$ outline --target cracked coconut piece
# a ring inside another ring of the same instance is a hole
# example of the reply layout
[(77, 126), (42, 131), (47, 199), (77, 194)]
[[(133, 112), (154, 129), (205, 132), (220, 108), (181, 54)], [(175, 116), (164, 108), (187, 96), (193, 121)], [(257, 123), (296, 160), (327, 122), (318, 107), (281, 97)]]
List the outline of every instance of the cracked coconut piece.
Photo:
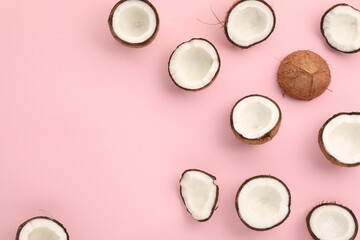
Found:
[(337, 165), (347, 167), (352, 167), (360, 165), (360, 112), (354, 112), (346, 113), (344, 112), (336, 114), (326, 121), (322, 127), (319, 131), (318, 140), (321, 150), (328, 160)]
[(238, 215), (244, 224), (251, 229), (258, 231), (263, 231), (268, 230), (280, 225), (287, 219), (290, 213), (291, 197), (290, 192), (284, 182), (279, 179), (272, 176), (263, 175), (259, 175), (246, 180), (240, 187), (237, 194), (235, 203)]
[(69, 240), (69, 236), (65, 228), (61, 223), (54, 219), (42, 216), (38, 216), (40, 217), (35, 217), (28, 220), (21, 224), (18, 229), (16, 236), (16, 240)]
[(181, 177), (180, 182), (180, 194), (184, 204), (187, 210), (192, 216), (196, 221), (203, 222), (209, 220), (216, 209), (217, 199), (218, 201), (219, 190), (218, 186), (213, 182), (217, 179), (212, 175), (199, 169), (189, 169), (184, 171)]
[(352, 240), (356, 237), (358, 230), (358, 223), (356, 218), (353, 212), (348, 208), (339, 204), (335, 203), (322, 203), (313, 208), (308, 215), (306, 221), (308, 230), (313, 239), (318, 240)]
[(279, 107), (276, 102), (267, 97), (260, 95), (249, 95), (239, 100), (234, 106), (231, 112), (231, 116), (230, 121), (232, 129), (236, 137), (243, 142), (250, 144), (262, 144), (267, 142), (271, 140), (277, 133), (280, 127), (281, 121), (281, 111)]
[(265, 1), (259, 0), (241, 0), (234, 3), (227, 13), (225, 20), (225, 24), (224, 28), (227, 39), (236, 46), (243, 48), (248, 48), (261, 42), (265, 41), (271, 34), (274, 31), (276, 19), (273, 9)]
[(341, 52), (346, 53), (355, 53), (360, 51), (360, 11), (357, 9), (345, 3), (337, 4), (326, 11), (322, 17), (320, 26), (322, 34), (329, 46), (334, 49)]
[(220, 69), (220, 57), (214, 45), (206, 39), (200, 38), (195, 38), (180, 44), (173, 52), (170, 57), (168, 64), (168, 71), (171, 78), (177, 86), (185, 90), (194, 91), (203, 89), (209, 86), (215, 79)]
[(121, 0), (115, 5), (111, 11), (108, 19), (108, 23), (112, 36), (118, 41), (126, 46), (138, 48), (146, 46), (152, 42), (155, 38), (157, 34), (159, 27), (159, 17), (157, 12), (155, 8), (149, 1), (145, 0)]

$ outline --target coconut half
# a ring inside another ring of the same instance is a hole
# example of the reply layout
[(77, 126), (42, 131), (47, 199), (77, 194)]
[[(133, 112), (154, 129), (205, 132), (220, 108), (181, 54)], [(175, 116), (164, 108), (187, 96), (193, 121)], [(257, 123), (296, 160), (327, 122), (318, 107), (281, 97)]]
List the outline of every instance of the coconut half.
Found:
[(108, 24), (112, 35), (116, 40), (125, 45), (132, 47), (143, 47), (147, 45), (153, 41), (158, 31), (159, 27), (159, 17), (157, 12), (155, 8), (149, 1), (145, 0), (121, 0), (113, 7), (110, 13), (108, 20)]
[(290, 192), (286, 185), (279, 179), (271, 176), (259, 175), (246, 180), (240, 187), (237, 193), (235, 203), (238, 215), (243, 223), (248, 227), (254, 230), (262, 231), (271, 229), (281, 224), (286, 220), (290, 213), (291, 197)]
[(319, 131), (318, 140), (320, 147), (327, 159), (336, 164), (340, 166), (351, 167), (360, 165), (360, 112), (351, 112), (349, 113), (339, 113), (333, 116), (327, 120)]
[(275, 15), (273, 10), (270, 5), (265, 2), (261, 0), (240, 0), (232, 5), (227, 14), (225, 20), (225, 34), (228, 40), (235, 45), (242, 48), (248, 48), (265, 40), (270, 36), (273, 31), (275, 27)]
[(194, 91), (203, 89), (211, 84), (215, 80), (220, 68), (220, 57), (214, 45), (206, 39), (200, 38), (194, 38), (186, 42), (180, 44), (171, 54), (168, 64), (168, 71), (171, 78), (176, 85), (181, 88), (187, 90)]
[(338, 204), (334, 203), (323, 203), (313, 208), (308, 215), (306, 220), (308, 230), (312, 237), (317, 240), (352, 240), (356, 237), (358, 230), (358, 225), (357, 220), (353, 212), (348, 208)]
[(210, 219), (214, 211), (215, 211), (219, 193), (219, 187), (213, 182), (217, 179), (212, 175), (199, 169), (189, 169), (184, 171), (181, 177), (180, 182), (180, 194), (184, 204), (187, 210), (192, 216), (196, 220), (200, 222), (206, 221)]
[(281, 121), (281, 111), (279, 107), (276, 102), (267, 97), (260, 95), (250, 95), (241, 99), (236, 103), (232, 109), (231, 114), (230, 121), (232, 129), (237, 138), (242, 141), (249, 144), (262, 144), (271, 140), (277, 133), (280, 127)]
[(40, 217), (35, 217), (28, 220), (21, 224), (18, 229), (16, 236), (16, 240), (69, 240), (69, 236), (64, 226), (59, 222), (57, 220), (42, 216), (38, 216)]
[(299, 50), (287, 55), (281, 62), (277, 74), (277, 81), (284, 94), (286, 94), (294, 98), (301, 100), (311, 100), (321, 95), (328, 87), (331, 80), (331, 76), (329, 66), (323, 58), (314, 52), (307, 50)]
[(345, 3), (335, 5), (326, 11), (322, 17), (320, 26), (322, 34), (326, 41), (330, 47), (341, 52), (348, 53), (354, 53), (360, 51), (360, 11), (357, 9)]

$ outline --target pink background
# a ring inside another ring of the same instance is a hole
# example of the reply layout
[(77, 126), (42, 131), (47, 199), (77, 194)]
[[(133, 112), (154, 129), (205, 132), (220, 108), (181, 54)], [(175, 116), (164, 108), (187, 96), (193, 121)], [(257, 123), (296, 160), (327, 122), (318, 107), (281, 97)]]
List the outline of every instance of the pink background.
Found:
[[(33, 0), (3, 1), (0, 17), (1, 36), (0, 53), (1, 66), (0, 83), (0, 240), (14, 239), (18, 225), (30, 217), (44, 215), (56, 218), (67, 227), (71, 239), (196, 239), (292, 239), (297, 240), (310, 239), (305, 223), (306, 214), (314, 206), (323, 201), (336, 201), (349, 207), (360, 217), (360, 197), (357, 193), (360, 179), (359, 168), (346, 169), (333, 165), (325, 159), (318, 146), (317, 135), (320, 126), (335, 113), (342, 111), (359, 111), (360, 67), (360, 54), (345, 55), (331, 50), (326, 44), (319, 31), (319, 23), (322, 13), (338, 1), (304, 1), (273, 0), (269, 2), (276, 12), (277, 24), (274, 32), (266, 42), (246, 50), (237, 49), (229, 43), (220, 27), (200, 23), (197, 18), (210, 23), (217, 23), (211, 9), (222, 19), (233, 1), (200, 0), (186, 1), (152, 0), (159, 13), (161, 23), (158, 36), (152, 44), (142, 49), (131, 49), (118, 44), (112, 37), (107, 25), (107, 18), (115, 0), (79, 0), (75, 1)], [(246, 228), (238, 218), (234, 205), (236, 191), (244, 180), (257, 174), (271, 174), (286, 182), (292, 193), (291, 215), (281, 226), (265, 232), (256, 232)], [(332, 72), (331, 90), (311, 102), (298, 101), (282, 95), (276, 83), (276, 71), (281, 59), (291, 52), (299, 49), (312, 49), (328, 61)], [(187, 92), (176, 87), (167, 74), (167, 60), (177, 45), (194, 37), (206, 37), (217, 47), (223, 63), (217, 79), (209, 88), (199, 92)], [(255, 93), (266, 95), (274, 99), (282, 108), (283, 120), (279, 133), (272, 141), (260, 146), (248, 146), (237, 141), (230, 128), (229, 115), (233, 104), (241, 97)], [(187, 213), (180, 198), (178, 181), (182, 172), (188, 168), (200, 168), (215, 175), (220, 189), (219, 208), (208, 222), (198, 223)], [(349, 0), (348, 3), (360, 8), (359, 1)]]

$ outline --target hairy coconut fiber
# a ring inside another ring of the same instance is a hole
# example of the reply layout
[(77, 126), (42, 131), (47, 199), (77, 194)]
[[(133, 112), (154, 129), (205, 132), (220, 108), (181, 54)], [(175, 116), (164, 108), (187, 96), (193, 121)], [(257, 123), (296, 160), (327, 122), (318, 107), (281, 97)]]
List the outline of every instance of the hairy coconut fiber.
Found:
[(294, 98), (302, 100), (311, 100), (321, 95), (327, 88), (331, 80), (330, 70), (328, 65), (322, 57), (312, 51), (306, 50), (300, 50), (292, 53), (283, 59), (278, 69), (277, 78), (278, 83), (284, 94), (286, 94)]

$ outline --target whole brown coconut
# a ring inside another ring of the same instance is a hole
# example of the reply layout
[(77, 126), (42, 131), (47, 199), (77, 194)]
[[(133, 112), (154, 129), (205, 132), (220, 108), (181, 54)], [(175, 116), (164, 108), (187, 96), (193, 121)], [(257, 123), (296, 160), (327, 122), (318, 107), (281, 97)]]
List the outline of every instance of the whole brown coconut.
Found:
[(325, 60), (317, 54), (308, 50), (298, 50), (285, 57), (280, 64), (277, 74), (277, 81), (284, 94), (286, 94), (294, 98), (302, 100), (311, 100), (321, 95), (326, 90), (330, 83), (331, 79), (330, 70)]

